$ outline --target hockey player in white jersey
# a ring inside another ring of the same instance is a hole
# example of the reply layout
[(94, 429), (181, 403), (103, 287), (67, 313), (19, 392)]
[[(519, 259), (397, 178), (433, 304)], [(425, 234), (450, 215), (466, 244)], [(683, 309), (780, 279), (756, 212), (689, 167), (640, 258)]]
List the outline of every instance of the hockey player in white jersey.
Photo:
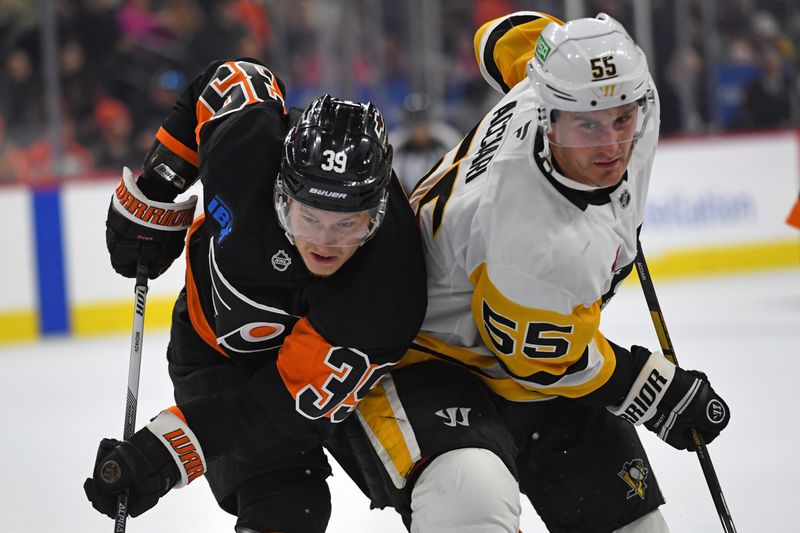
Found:
[(702, 373), (678, 368), (657, 351), (616, 345), (599, 332), (601, 310), (633, 266), (659, 130), (659, 101), (644, 54), (618, 22), (604, 14), (565, 23), (541, 13), (519, 12), (485, 24), (476, 34), (476, 52), (482, 72), (491, 85), (507, 94), (414, 190), (411, 199), (421, 224), (427, 261), (429, 305), (422, 332), (395, 370), (359, 404), (358, 416), (374, 451), (389, 498), (412, 532), (518, 532), (521, 491), (529, 498), (551, 532), (668, 532), (658, 508), (664, 501), (634, 426), (642, 424), (677, 449), (694, 449), (689, 428), (693, 425), (710, 443), (728, 423), (730, 411)]

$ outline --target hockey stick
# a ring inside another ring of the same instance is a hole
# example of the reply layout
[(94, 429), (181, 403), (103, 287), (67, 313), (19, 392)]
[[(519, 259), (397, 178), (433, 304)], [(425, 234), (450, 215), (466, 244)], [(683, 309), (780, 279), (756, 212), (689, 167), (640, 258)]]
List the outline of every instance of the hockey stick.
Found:
[[(141, 361), (146, 297), (148, 289), (147, 269), (141, 262), (137, 268), (135, 287), (135, 302), (128, 375), (128, 385), (124, 425), (123, 438), (127, 440), (133, 435), (135, 428)], [(118, 498), (118, 505), (114, 529), (114, 533), (125, 533), (126, 523), (128, 512), (128, 492), (122, 492)]]
[[(640, 242), (637, 248), (637, 255), (635, 263), (643, 292), (659, 341), (663, 353), (666, 358), (677, 366), (678, 362), (674, 350), (658, 300)], [(714, 503), (725, 533), (736, 533), (736, 529), (705, 443), (701, 436), (693, 426), (691, 430), (692, 439), (696, 447), (696, 452)]]

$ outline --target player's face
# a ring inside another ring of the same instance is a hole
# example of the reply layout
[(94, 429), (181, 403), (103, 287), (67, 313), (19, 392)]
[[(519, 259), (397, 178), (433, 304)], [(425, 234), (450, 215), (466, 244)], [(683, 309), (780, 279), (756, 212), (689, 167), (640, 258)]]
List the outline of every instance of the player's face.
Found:
[(289, 207), (289, 216), (296, 246), (306, 266), (313, 274), (324, 277), (334, 274), (357, 251), (369, 229), (370, 217), (369, 212), (343, 213), (333, 212), (316, 209), (293, 201)]
[(551, 152), (562, 173), (568, 178), (583, 184), (599, 187), (608, 187), (617, 184), (622, 177), (631, 158), (637, 126), (637, 104), (629, 104), (610, 109), (588, 112), (559, 112), (558, 119), (551, 125), (550, 144)]

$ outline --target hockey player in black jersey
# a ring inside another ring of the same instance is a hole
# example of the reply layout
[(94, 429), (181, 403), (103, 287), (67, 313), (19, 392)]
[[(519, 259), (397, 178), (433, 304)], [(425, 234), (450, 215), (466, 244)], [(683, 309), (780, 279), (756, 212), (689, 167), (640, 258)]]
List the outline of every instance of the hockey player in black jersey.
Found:
[[(161, 274), (182, 251), (186, 232), (186, 284), (175, 304), (167, 356), (177, 405), (161, 412), (127, 441), (102, 440), (93, 473), (83, 487), (96, 510), (114, 517), (119, 492), (129, 491), (129, 515), (136, 516), (151, 508), (165, 493), (205, 474), (221, 508), (237, 516), (237, 532), (294, 531), (309, 533), (324, 531), (330, 515), (330, 496), (325, 479), (331, 472), (322, 446), (360, 400), (405, 352), (424, 318), (426, 295), (425, 271), (417, 223), (391, 166), (392, 154), (382, 116), (374, 106), (323, 96), (313, 101), (293, 126), (284, 104), (284, 86), (267, 68), (252, 59), (215, 62), (184, 90), (160, 128), (138, 179), (126, 168), (107, 215), (107, 242), (114, 270), (129, 278), (144, 264), (151, 279)], [(195, 200), (172, 203), (199, 178), (202, 182), (204, 213), (189, 226)]]

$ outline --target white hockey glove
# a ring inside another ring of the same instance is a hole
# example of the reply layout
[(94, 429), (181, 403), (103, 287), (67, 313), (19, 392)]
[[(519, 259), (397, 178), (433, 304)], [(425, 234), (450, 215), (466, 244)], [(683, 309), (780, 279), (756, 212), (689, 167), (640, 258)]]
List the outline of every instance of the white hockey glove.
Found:
[(622, 403), (618, 406), (607, 407), (612, 413), (636, 425), (642, 424), (672, 446), (678, 449), (696, 450), (696, 446), (691, 436), (691, 427), (695, 427), (707, 444), (713, 441), (728, 424), (730, 417), (730, 412), (727, 405), (711, 386), (705, 374), (695, 370), (688, 371), (678, 367), (668, 361), (662, 353), (654, 352), (649, 357)]

